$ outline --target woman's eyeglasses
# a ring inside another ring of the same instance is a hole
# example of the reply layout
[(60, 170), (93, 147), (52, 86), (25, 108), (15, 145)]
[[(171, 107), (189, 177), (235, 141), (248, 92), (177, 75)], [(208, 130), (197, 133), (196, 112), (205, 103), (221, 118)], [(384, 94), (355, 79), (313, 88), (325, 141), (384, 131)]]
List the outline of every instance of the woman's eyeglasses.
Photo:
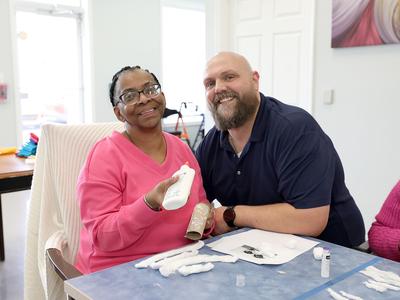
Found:
[(131, 89), (126, 91), (122, 94), (119, 97), (120, 102), (121, 102), (126, 105), (131, 104), (138, 102), (140, 98), (140, 94), (142, 93), (148, 98), (153, 98), (158, 96), (161, 92), (161, 86), (158, 84), (154, 84), (147, 86), (141, 90), (137, 90)]

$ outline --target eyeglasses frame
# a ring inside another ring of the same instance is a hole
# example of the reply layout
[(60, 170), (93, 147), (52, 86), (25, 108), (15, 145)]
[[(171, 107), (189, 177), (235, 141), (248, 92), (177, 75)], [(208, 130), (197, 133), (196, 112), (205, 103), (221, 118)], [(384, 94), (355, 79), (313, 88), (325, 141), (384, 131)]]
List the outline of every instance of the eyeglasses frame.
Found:
[[(140, 99), (140, 94), (143, 93), (143, 94), (147, 99), (151, 99), (156, 97), (160, 95), (161, 93), (161, 85), (158, 83), (154, 83), (145, 87), (141, 90), (129, 89), (127, 90), (118, 97), (119, 100), (117, 101), (115, 105), (116, 105), (120, 102), (125, 105), (128, 105), (123, 99), (122, 97), (128, 93), (134, 91), (138, 93), (138, 94), (137, 98)], [(143, 92), (147, 89), (155, 86), (157, 86), (157, 90), (159, 90), (158, 94), (154, 96), (149, 97)], [(129, 103), (136, 103), (139, 101), (134, 101)]]

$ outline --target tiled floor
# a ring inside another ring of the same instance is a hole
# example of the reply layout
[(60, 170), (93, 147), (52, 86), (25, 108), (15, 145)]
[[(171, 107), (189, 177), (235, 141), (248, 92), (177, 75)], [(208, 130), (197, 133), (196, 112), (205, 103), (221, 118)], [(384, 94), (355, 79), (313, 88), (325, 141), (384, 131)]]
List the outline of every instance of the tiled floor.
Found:
[(5, 245), (5, 261), (0, 263), (0, 300), (18, 300), (23, 299), (23, 272), (24, 262), (25, 240), (25, 230), (27, 206), (29, 198), (30, 191), (22, 191), (20, 192), (4, 194), (2, 196), (2, 203), (3, 221)]

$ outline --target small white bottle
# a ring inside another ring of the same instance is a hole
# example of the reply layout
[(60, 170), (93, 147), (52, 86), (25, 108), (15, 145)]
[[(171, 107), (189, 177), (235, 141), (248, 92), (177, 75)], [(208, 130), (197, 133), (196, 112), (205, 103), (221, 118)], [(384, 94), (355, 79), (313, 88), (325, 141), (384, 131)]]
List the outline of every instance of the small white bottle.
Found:
[(321, 277), (326, 278), (328, 278), (330, 275), (330, 250), (327, 248), (323, 248), (322, 258), (321, 263)]
[(185, 205), (188, 199), (193, 181), (195, 174), (195, 170), (191, 168), (184, 163), (178, 171), (173, 174), (173, 176), (179, 175), (178, 181), (169, 187), (165, 195), (162, 205), (164, 209), (169, 210), (174, 210), (179, 208)]

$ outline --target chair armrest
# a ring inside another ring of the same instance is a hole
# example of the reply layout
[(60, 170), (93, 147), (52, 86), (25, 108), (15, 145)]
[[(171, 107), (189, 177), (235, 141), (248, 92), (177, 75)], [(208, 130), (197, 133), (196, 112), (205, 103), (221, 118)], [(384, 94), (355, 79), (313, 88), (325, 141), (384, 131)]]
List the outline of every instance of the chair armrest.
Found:
[(55, 248), (49, 248), (46, 250), (46, 254), (55, 271), (60, 277), (63, 281), (66, 280), (83, 275), (82, 273), (71, 264), (66, 261), (65, 260), (62, 255), (61, 251)]
[(369, 247), (369, 243), (370, 242), (366, 241), (361, 244), (357, 246), (353, 247), (356, 250), (367, 253), (372, 253), (371, 249)]

